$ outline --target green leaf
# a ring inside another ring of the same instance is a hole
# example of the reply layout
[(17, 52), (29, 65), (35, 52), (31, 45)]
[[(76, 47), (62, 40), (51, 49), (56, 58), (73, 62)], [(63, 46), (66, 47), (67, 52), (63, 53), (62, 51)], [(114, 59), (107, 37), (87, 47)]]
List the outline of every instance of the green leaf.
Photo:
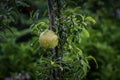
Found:
[(40, 22), (40, 25), (43, 26), (47, 23), (44, 22)]
[(84, 38), (89, 38), (90, 36), (89, 32), (84, 28), (83, 28), (81, 33), (81, 37)]
[(73, 60), (70, 56), (66, 55), (64, 55), (62, 59), (64, 62), (73, 62)]
[(91, 59), (95, 62), (96, 66), (96, 68), (98, 68), (98, 64), (96, 60), (93, 56), (89, 56), (85, 58), (88, 60)]
[(52, 66), (53, 65), (56, 63), (52, 61), (50, 61)]
[(81, 49), (77, 47), (76, 49), (78, 50), (80, 55), (83, 53)]
[(94, 24), (97, 22), (91, 17), (89, 16), (84, 19), (91, 22)]
[(84, 60), (81, 60), (81, 63), (83, 67), (82, 66), (83, 73), (81, 77), (83, 78), (85, 75), (86, 77), (88, 65)]
[(84, 21), (84, 16), (80, 14), (79, 15), (82, 19), (83, 23)]

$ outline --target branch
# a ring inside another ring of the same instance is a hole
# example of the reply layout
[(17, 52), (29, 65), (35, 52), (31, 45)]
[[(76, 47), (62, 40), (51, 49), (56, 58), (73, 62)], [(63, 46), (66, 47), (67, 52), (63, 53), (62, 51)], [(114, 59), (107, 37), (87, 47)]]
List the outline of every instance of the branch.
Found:
[[(52, 4), (51, 5), (51, 0), (48, 0), (48, 10), (49, 20), (50, 24), (49, 29), (55, 31), (54, 28), (55, 30), (54, 25), (55, 27), (55, 15)], [(56, 80), (57, 79), (57, 75), (58, 71), (54, 70), (50, 72), (54, 72), (52, 74), (52, 80)], [(56, 55), (57, 55), (55, 47), (52, 51), (54, 55), (55, 54), (55, 57), (54, 58), (58, 57)]]
[(50, 25), (49, 29), (52, 30), (54, 29), (55, 23), (55, 15), (52, 4), (51, 5), (51, 0), (48, 0), (48, 11), (50, 23)]

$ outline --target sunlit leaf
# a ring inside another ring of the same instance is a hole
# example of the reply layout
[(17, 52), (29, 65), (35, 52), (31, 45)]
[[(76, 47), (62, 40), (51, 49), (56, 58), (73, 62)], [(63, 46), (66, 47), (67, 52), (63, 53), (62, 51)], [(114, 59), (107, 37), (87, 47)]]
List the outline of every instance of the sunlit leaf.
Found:
[(94, 24), (97, 22), (91, 17), (89, 16), (84, 19), (91, 22)]
[(89, 32), (84, 28), (83, 28), (81, 33), (80, 34), (81, 37), (84, 38), (89, 38), (90, 36)]

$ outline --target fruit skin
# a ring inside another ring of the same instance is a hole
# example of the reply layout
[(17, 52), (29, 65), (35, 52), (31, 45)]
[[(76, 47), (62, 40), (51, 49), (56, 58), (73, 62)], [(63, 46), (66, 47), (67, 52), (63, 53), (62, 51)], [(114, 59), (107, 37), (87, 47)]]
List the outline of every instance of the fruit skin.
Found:
[(40, 34), (39, 38), (40, 46), (43, 48), (47, 49), (51, 49), (55, 48), (58, 44), (58, 36), (51, 30), (46, 30)]

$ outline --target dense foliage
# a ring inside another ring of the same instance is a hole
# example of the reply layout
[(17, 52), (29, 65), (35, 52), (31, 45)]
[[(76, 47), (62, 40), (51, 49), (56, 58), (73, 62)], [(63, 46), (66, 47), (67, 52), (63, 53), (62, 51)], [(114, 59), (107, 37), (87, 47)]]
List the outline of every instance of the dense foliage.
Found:
[(52, 50), (50, 49), (44, 49), (39, 42), (39, 35), (44, 31), (49, 29), (49, 21), (47, 9), (47, 1), (41, 0), (1, 0), (0, 3), (0, 80), (44, 80), (82, 80), (80, 79), (87, 80), (120, 80), (120, 71), (119, 69), (120, 65), (119, 60), (120, 62), (120, 40), (119, 42), (120, 32), (119, 34), (120, 28), (119, 29), (120, 23), (119, 24), (120, 19), (120, 4), (119, 6), (120, 1), (108, 0), (98, 0), (100, 1), (94, 0), (60, 0), (62, 7), (59, 13), (57, 2), (55, 2), (59, 0), (51, 0), (56, 14), (55, 21), (54, 29), (53, 30), (58, 37), (58, 44), (56, 48)]

